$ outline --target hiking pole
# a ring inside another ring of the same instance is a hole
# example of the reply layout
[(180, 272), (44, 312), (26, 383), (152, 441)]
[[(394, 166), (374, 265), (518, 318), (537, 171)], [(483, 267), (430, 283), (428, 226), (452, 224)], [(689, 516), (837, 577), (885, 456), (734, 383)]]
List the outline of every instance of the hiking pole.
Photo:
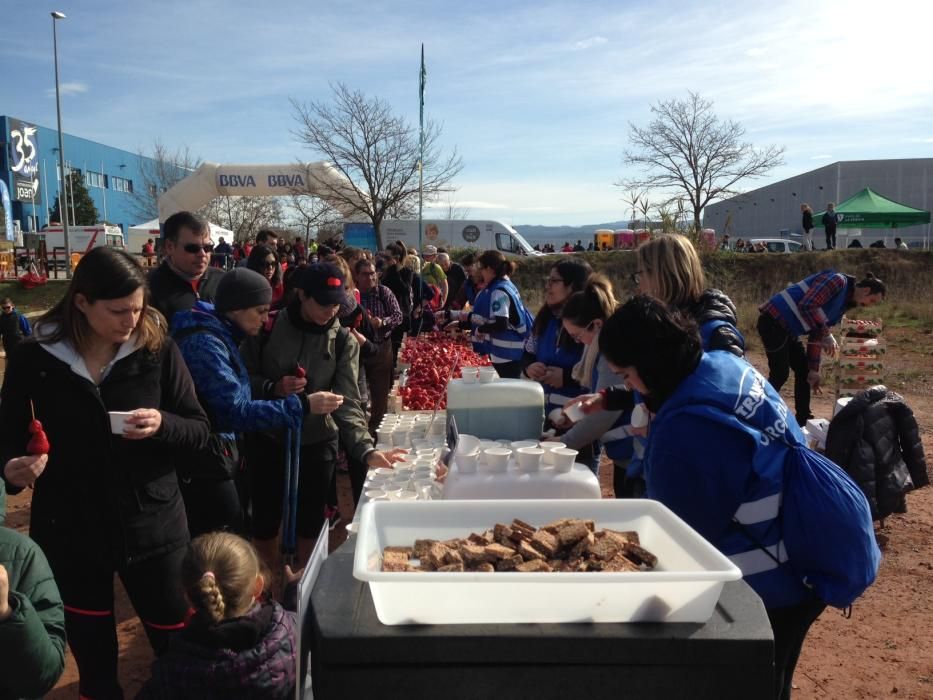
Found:
[(300, 430), (289, 429), (286, 434), (285, 476), (283, 493), (282, 552), (285, 563), (290, 564), (294, 562), (296, 550), (297, 501), (299, 457), (296, 445), (300, 447)]

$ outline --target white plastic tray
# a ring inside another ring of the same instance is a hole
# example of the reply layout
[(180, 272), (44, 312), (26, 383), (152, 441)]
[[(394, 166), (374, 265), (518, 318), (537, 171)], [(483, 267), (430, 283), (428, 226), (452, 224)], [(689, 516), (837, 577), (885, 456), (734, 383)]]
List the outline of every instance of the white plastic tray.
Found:
[[(354, 577), (369, 583), (378, 618), (384, 624), (558, 623), (567, 622), (705, 622), (712, 614), (724, 582), (741, 579), (741, 570), (663, 505), (651, 500), (549, 500), (374, 502), (363, 506), (354, 563)], [(518, 572), (473, 573), (463, 572), (381, 572), (382, 552), (384, 546), (411, 546), (416, 539), (446, 539), (465, 536), (519, 518), (537, 527), (564, 516), (596, 520), (596, 527), (638, 531), (642, 545), (659, 557), (658, 568), (649, 572), (522, 573)]]

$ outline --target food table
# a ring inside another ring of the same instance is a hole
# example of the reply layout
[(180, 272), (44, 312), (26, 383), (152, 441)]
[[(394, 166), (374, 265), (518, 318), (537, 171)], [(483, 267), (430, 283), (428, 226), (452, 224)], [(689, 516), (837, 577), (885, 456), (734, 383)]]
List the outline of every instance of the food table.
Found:
[[(378, 621), (368, 586), (352, 577), (355, 537), (351, 538), (325, 561), (311, 596), (311, 611), (302, 624), (310, 640), (314, 698), (404, 697), (409, 698), (613, 698), (621, 697), (715, 699), (771, 697), (773, 669), (773, 638), (762, 602), (744, 582), (726, 583), (712, 618), (705, 624), (571, 624), (385, 626)], [(427, 605), (443, 605), (443, 600), (425, 600)]]
[(498, 473), (479, 471), (469, 474), (461, 473), (454, 464), (444, 484), (443, 499), (462, 500), (466, 499), (565, 498), (601, 498), (601, 492), (598, 479), (591, 469), (580, 463), (575, 463), (569, 472), (557, 472), (552, 468), (544, 466), (538, 471), (522, 472), (510, 467), (506, 472)]

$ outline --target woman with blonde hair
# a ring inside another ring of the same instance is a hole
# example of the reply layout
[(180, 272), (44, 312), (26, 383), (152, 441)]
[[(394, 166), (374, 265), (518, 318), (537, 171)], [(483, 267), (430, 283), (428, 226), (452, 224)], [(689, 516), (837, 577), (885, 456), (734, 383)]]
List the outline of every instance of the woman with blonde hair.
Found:
[(812, 251), (814, 248), (812, 237), (813, 221), (813, 214), (811, 206), (807, 203), (801, 204), (802, 220), (802, 227), (804, 231), (806, 249)]
[(725, 350), (740, 357), (744, 356), (745, 348), (744, 338), (737, 328), (737, 313), (734, 303), (720, 290), (707, 288), (705, 275), (697, 252), (688, 238), (679, 234), (666, 234), (654, 238), (636, 249), (636, 271), (631, 277), (640, 292), (656, 298), (675, 310), (679, 310), (695, 320), (699, 325), (704, 351)]
[(181, 565), (181, 585), (194, 612), (188, 625), (172, 643), (170, 650), (153, 664), (152, 675), (137, 697), (142, 700), (185, 698), (204, 700), (239, 697), (281, 699), (294, 697), (296, 676), (297, 632), (296, 615), (270, 599), (266, 592), (269, 577), (256, 550), (249, 542), (231, 533), (215, 532), (198, 537), (192, 541)]

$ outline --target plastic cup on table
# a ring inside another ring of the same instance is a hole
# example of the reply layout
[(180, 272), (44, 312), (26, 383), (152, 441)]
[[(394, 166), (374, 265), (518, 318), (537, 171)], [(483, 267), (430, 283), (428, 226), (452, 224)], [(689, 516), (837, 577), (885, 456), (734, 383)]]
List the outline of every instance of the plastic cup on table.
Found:
[(543, 449), (536, 447), (522, 447), (517, 450), (517, 458), (516, 467), (521, 471), (531, 472), (539, 470), (542, 458), (545, 453)]
[(566, 448), (559, 448), (551, 451), (555, 472), (568, 472), (572, 469), (579, 451)]
[(394, 427), (390, 429), (388, 428), (377, 428), (377, 439), (378, 443), (388, 445), (393, 445), (394, 443), (393, 436), (395, 429)]
[(371, 489), (365, 491), (364, 494), (366, 498), (371, 500), (384, 497), (386, 492), (381, 489)]
[(395, 500), (402, 501), (411, 501), (418, 500), (418, 493), (413, 490), (407, 489), (400, 492), (395, 496)]
[(458, 471), (463, 474), (471, 474), (476, 472), (478, 467), (480, 454), (478, 450), (470, 454), (457, 454), (455, 458)]
[(461, 372), (462, 382), (465, 384), (472, 384), (477, 382), (478, 378), (478, 368), (474, 366), (461, 367)]
[(392, 432), (392, 442), (394, 447), (408, 447), (410, 439), (410, 432), (399, 428)]
[(479, 383), (490, 383), (496, 380), (498, 376), (497, 371), (492, 367), (484, 367), (479, 369)]
[(540, 443), (540, 447), (546, 451), (542, 458), (542, 462), (545, 464), (553, 464), (553, 457), (552, 452), (557, 449), (566, 448), (566, 444), (558, 441), (545, 441)]
[(377, 451), (386, 452), (394, 448), (390, 442), (379, 442), (374, 446)]
[(517, 441), (510, 442), (510, 447), (514, 450), (519, 450), (520, 448), (531, 447), (538, 447), (539, 445), (538, 441), (534, 440), (521, 440)]
[(510, 448), (498, 447), (492, 447), (484, 451), (486, 458), (487, 471), (498, 473), (506, 472), (509, 460), (513, 452)]
[(394, 469), (381, 467), (374, 470), (374, 475), (382, 477), (389, 478), (394, 477), (395, 473)]

